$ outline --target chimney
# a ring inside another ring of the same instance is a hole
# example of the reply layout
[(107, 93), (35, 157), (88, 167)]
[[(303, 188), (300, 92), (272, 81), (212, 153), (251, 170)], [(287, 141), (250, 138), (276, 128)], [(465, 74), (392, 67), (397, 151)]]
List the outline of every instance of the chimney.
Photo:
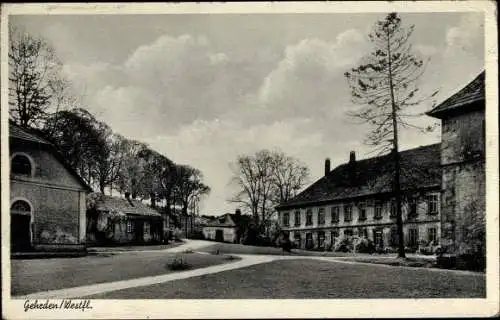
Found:
[(155, 193), (150, 193), (151, 205), (152, 208), (155, 208), (156, 206), (156, 200)]
[(351, 151), (350, 154), (348, 166), (348, 169), (349, 179), (351, 183), (355, 183), (356, 177), (356, 170), (357, 172), (356, 164), (356, 160), (355, 151)]
[(331, 170), (331, 163), (329, 158), (328, 157), (325, 161), (325, 173), (324, 171), (325, 177)]

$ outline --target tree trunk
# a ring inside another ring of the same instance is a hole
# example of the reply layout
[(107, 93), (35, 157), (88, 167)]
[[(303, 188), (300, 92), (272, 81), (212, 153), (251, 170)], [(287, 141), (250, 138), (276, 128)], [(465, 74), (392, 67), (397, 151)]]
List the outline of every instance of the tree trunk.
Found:
[(394, 175), (393, 192), (395, 195), (396, 199), (397, 221), (396, 221), (398, 237), (399, 238), (398, 245), (398, 257), (403, 258), (405, 257), (404, 243), (404, 239), (402, 215), (402, 208), (400, 178), (400, 162), (398, 146), (398, 132), (397, 111), (397, 107), (395, 101), (393, 84), (393, 80), (391, 60), (391, 54), (389, 38), (388, 36), (388, 45), (389, 79), (389, 84), (391, 100), (392, 112), (393, 134), (393, 147)]

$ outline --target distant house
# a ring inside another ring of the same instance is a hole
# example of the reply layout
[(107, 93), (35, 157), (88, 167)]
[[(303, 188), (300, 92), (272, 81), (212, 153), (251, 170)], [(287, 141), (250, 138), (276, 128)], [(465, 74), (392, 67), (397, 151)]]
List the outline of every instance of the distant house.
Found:
[(107, 196), (99, 194), (94, 208), (88, 210), (87, 215), (88, 219), (87, 238), (89, 243), (98, 244), (149, 244), (158, 243), (162, 240), (163, 234), (163, 220), (161, 214), (154, 209), (140, 201), (131, 199), (127, 192), (124, 198)]
[(219, 242), (240, 243), (243, 235), (250, 222), (250, 216), (242, 215), (238, 209), (235, 214), (227, 213), (221, 216), (215, 217), (212, 219), (206, 218), (206, 223), (203, 227), (203, 234), (206, 239), (214, 240)]
[(85, 250), (86, 210), (86, 194), (92, 190), (82, 179), (65, 161), (62, 155), (56, 150), (55, 146), (34, 131), (9, 123), (10, 172), (10, 212), (11, 252), (63, 250)]
[[(289, 201), (282, 203), (278, 207), (280, 229), (288, 232), (292, 241), (300, 248), (309, 249), (323, 249), (328, 245), (333, 245), (337, 239), (354, 236), (364, 237), (373, 240), (378, 247), (386, 248), (397, 247), (398, 241), (396, 226), (396, 202), (392, 190), (393, 166), (389, 155), (360, 160), (356, 160), (355, 153), (351, 152), (349, 161), (330, 171), (330, 159), (325, 160), (325, 175)], [(440, 189), (441, 183), (440, 160), (440, 144), (434, 144), (400, 152), (402, 178), (401, 184), (404, 195), (403, 212), (405, 246), (418, 249), (419, 243), (438, 243), (440, 236)]]
[[(441, 155), (442, 179), (441, 212), (442, 245), (450, 253), (461, 254), (463, 250), (472, 247), (471, 239), (467, 239), (466, 230), (471, 229), (484, 228), (485, 208), (485, 194), (486, 190), (485, 183), (485, 89), (485, 72), (483, 72), (458, 92), (431, 110), (427, 114), (442, 120), (442, 132)], [(485, 254), (485, 244), (483, 240), (481, 251)]]

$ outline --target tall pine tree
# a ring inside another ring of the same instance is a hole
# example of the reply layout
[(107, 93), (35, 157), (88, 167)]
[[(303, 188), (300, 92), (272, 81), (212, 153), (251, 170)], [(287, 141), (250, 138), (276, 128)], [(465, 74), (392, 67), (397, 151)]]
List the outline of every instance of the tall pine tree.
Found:
[(364, 58), (363, 64), (345, 73), (350, 86), (353, 102), (362, 105), (361, 109), (349, 114), (373, 126), (365, 142), (372, 146), (380, 153), (392, 152), (394, 175), (392, 183), (393, 196), (396, 198), (398, 246), (398, 257), (405, 257), (402, 210), (401, 170), (399, 153), (398, 126), (418, 128), (424, 131), (431, 130), (431, 127), (420, 128), (407, 121), (409, 117), (419, 116), (419, 114), (411, 114), (411, 108), (436, 95), (437, 91), (426, 97), (419, 94), (418, 81), (425, 70), (426, 64), (412, 50), (410, 39), (414, 29), (413, 25), (406, 27), (402, 25), (401, 18), (395, 13), (390, 13), (384, 19), (377, 22), (369, 36), (374, 50)]

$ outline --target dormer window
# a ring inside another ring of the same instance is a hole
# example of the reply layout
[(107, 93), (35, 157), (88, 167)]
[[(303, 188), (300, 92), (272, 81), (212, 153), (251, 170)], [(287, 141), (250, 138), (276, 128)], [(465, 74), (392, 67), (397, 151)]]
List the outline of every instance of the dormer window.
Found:
[(17, 154), (15, 155), (14, 155), (11, 161), (11, 173), (17, 175), (22, 175), (31, 176), (32, 174), (32, 164), (28, 156), (21, 154)]

